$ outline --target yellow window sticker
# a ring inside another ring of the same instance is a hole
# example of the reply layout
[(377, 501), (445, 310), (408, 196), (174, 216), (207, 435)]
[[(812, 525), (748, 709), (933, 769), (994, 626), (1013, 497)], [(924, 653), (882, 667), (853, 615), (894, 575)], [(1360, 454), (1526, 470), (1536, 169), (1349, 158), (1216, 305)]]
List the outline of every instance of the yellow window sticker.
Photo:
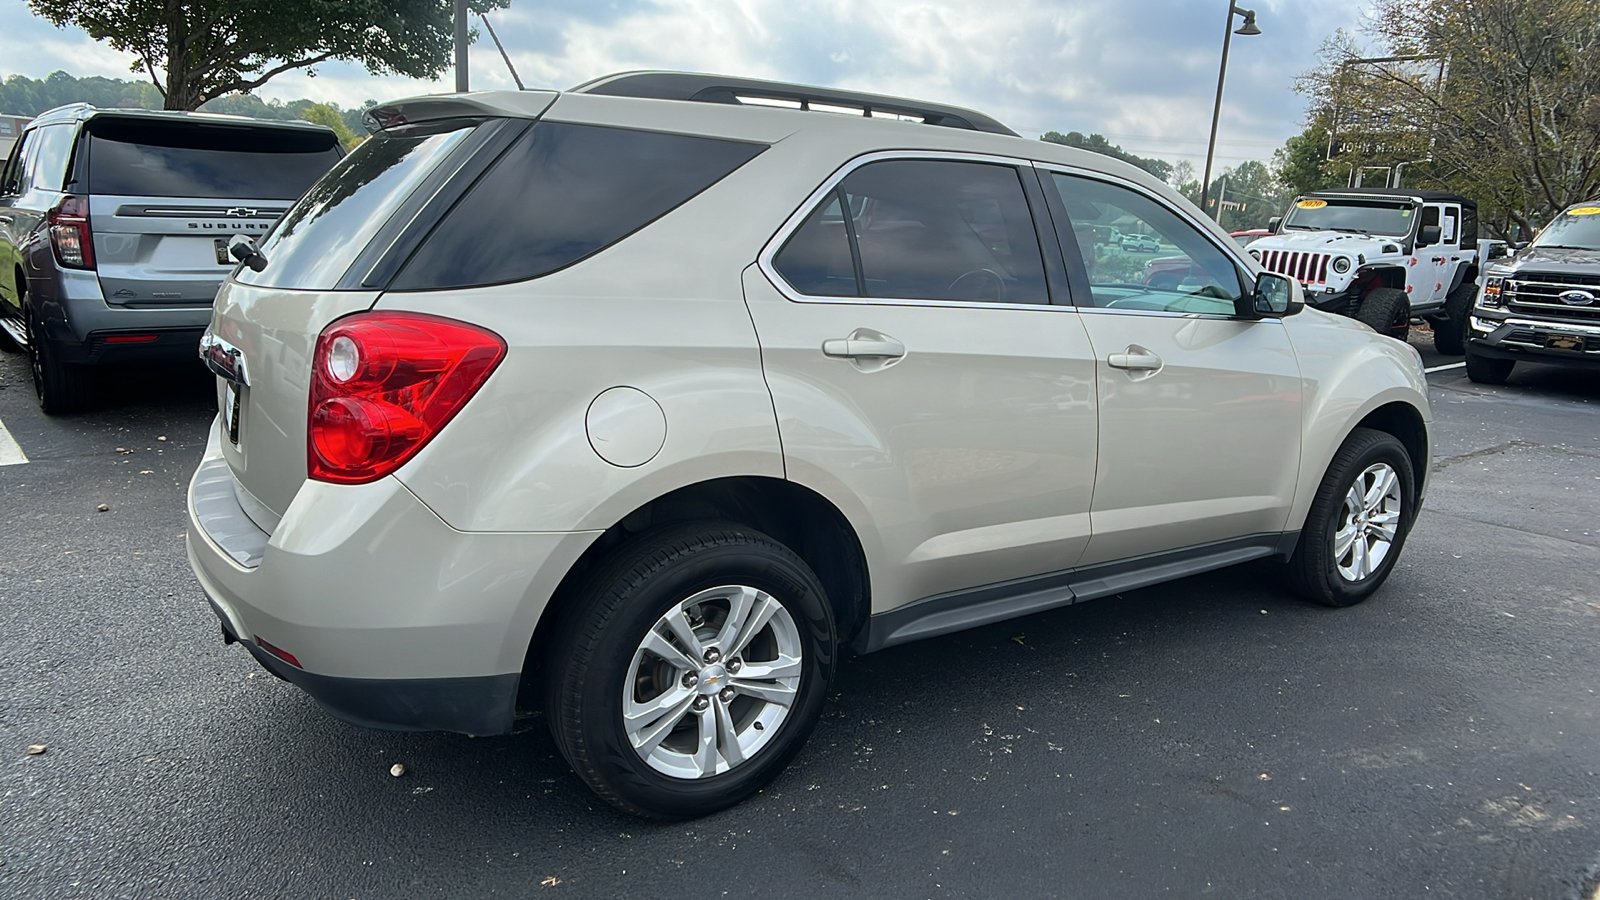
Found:
[(1319, 209), (1328, 206), (1327, 201), (1319, 199), (1303, 199), (1297, 202), (1297, 207), (1303, 209)]
[(1600, 207), (1580, 207), (1572, 209), (1567, 212), (1568, 215), (1579, 216), (1595, 215), (1600, 214)]

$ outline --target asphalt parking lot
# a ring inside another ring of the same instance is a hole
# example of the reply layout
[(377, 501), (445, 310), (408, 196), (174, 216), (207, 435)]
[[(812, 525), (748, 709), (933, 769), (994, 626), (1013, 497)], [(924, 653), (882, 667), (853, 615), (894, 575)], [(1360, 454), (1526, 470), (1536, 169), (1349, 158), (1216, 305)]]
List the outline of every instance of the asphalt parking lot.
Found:
[(1434, 371), (1435, 471), (1425, 507), (1394, 576), (1374, 600), (1345, 611), (1312, 608), (1280, 592), (1265, 566), (1224, 571), (848, 661), (819, 730), (794, 766), (750, 803), (697, 822), (658, 826), (627, 818), (594, 799), (560, 759), (540, 722), (509, 738), (370, 732), (334, 720), (223, 641), (183, 557), (183, 493), (215, 407), (205, 378), (194, 369), (116, 375), (108, 404), (91, 414), (47, 420), (34, 407), (24, 359), (3, 355), (0, 370), (0, 822), (0, 895), (11, 897), (1002, 897), (1594, 898), (1600, 840), (1600, 377), (1525, 366), (1502, 388), (1472, 386), (1459, 367)]

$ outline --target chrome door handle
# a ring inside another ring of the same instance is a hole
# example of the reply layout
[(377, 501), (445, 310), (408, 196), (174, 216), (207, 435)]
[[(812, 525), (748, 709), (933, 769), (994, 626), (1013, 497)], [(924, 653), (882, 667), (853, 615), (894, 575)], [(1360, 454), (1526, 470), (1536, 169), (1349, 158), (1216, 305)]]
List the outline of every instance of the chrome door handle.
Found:
[(902, 358), (906, 353), (906, 348), (901, 342), (888, 338), (876, 339), (848, 338), (824, 340), (822, 347), (823, 353), (827, 356), (836, 358), (871, 359)]
[(1131, 370), (1152, 371), (1161, 368), (1162, 362), (1159, 356), (1142, 348), (1130, 347), (1126, 352), (1110, 354), (1107, 359), (1107, 363), (1112, 367)]

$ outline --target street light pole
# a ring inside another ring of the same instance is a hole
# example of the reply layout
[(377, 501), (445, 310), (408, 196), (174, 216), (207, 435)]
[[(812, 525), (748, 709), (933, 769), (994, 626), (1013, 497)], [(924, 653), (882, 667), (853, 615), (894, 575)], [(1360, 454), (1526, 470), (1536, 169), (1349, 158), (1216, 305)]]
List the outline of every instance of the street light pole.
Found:
[(467, 0), (454, 0), (454, 42), (455, 64), (455, 92), (464, 93), (469, 91), (468, 52), (468, 15)]
[[(1201, 187), (1201, 209), (1205, 211), (1210, 188), (1211, 173), (1213, 165), (1226, 70), (1232, 34), (1249, 35), (1258, 35), (1262, 32), (1256, 25), (1256, 13), (1252, 10), (1242, 9), (1230, 0), (1225, 26), (1224, 39), (1206, 162)], [(1243, 16), (1244, 23), (1235, 31), (1233, 27), (1234, 15)], [(1218, 209), (1212, 214), (1214, 219), (1220, 219), (1220, 202)]]

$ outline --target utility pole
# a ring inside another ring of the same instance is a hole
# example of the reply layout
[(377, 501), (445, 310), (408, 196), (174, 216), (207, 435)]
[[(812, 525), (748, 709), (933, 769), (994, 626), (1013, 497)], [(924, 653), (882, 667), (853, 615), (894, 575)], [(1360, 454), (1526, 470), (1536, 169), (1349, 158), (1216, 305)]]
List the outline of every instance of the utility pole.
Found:
[(468, 15), (467, 0), (454, 0), (454, 36), (455, 58), (455, 90), (459, 93), (469, 92), (468, 53)]

